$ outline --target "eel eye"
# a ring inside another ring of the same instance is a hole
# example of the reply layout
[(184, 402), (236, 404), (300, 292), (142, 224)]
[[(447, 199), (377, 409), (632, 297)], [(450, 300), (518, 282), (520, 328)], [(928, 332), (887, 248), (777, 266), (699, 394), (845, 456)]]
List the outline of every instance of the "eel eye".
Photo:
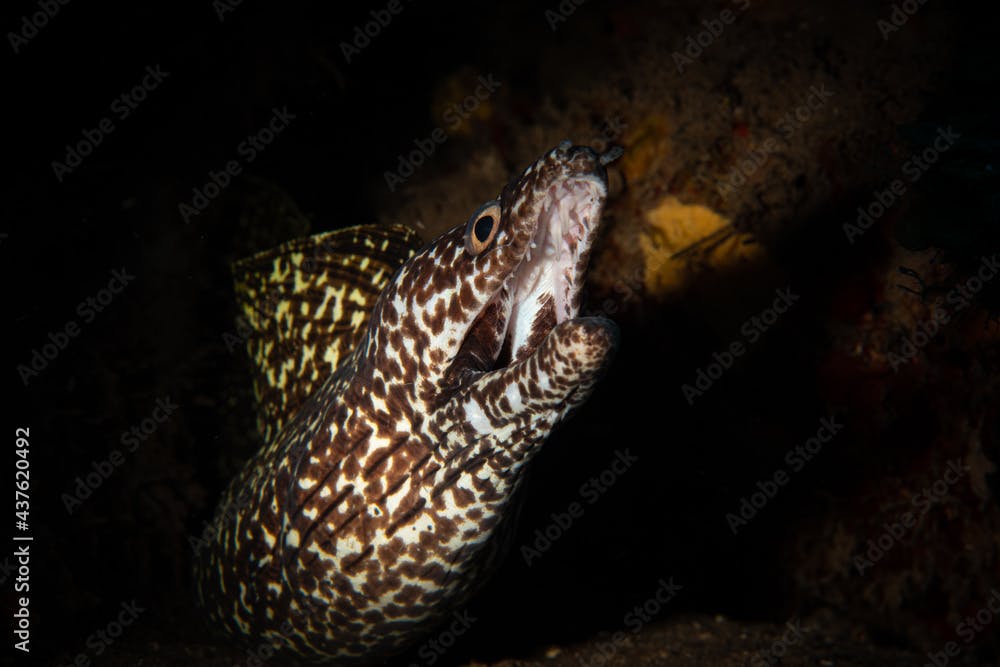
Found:
[(495, 237), (499, 227), (501, 212), (499, 202), (491, 201), (482, 205), (469, 219), (465, 233), (465, 246), (468, 253), (473, 256), (478, 255), (487, 249)]

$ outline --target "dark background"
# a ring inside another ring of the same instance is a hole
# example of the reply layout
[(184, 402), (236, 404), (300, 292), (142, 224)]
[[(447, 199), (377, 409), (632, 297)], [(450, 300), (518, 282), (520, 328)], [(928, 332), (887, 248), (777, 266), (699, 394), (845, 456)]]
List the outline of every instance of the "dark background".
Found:
[[(534, 156), (507, 146), (531, 144), (538, 155), (561, 137), (545, 120), (577, 106), (575, 81), (607, 74), (638, 45), (662, 42), (668, 55), (712, 8), (691, 3), (584, 3), (557, 32), (548, 29), (542, 4), (403, 3), (404, 10), (348, 64), (338, 46), (384, 4), (269, 4), (247, 0), (220, 19), (211, 6), (68, 3), (16, 53), (6, 45), (7, 172), (1, 261), (8, 270), (8, 345), (14, 366), (8, 426), (31, 426), (33, 657), (66, 665), (126, 601), (136, 600), (148, 611), (102, 659), (114, 664), (228, 663), (226, 649), (200, 624), (190, 591), (190, 538), (200, 532), (225, 484), (256, 446), (245, 355), (226, 346), (235, 329), (229, 263), (244, 254), (304, 233), (393, 218), (408, 205), (400, 192), (387, 193), (382, 173), (434, 127), (442, 83), (456, 72), (496, 73), (504, 83), (492, 115), (433, 155), (421, 179), (461, 169), (485, 145), (496, 151), (509, 176)], [(619, 358), (594, 397), (545, 447), (531, 473), (514, 553), (469, 608), (479, 620), (444, 663), (526, 656), (622, 627), (623, 614), (671, 577), (684, 587), (665, 614), (704, 614), (775, 623), (825, 607), (862, 625), (874, 644), (919, 651), (953, 639), (956, 619), (981, 607), (999, 579), (997, 477), (979, 460), (978, 487), (963, 481), (920, 529), (863, 578), (853, 577), (853, 556), (908, 504), (908, 494), (939, 479), (948, 460), (997, 459), (997, 288), (989, 284), (965, 317), (922, 354), (918, 373), (866, 368), (838, 353), (837, 332), (877, 318), (902, 297), (899, 252), (937, 250), (947, 276), (922, 276), (939, 289), (975, 272), (981, 256), (997, 250), (997, 71), (988, 21), (971, 10), (930, 2), (905, 29), (934, 32), (929, 61), (873, 54), (871, 76), (901, 89), (933, 63), (915, 101), (858, 155), (829, 149), (852, 182), (808, 208), (769, 215), (767, 206), (728, 205), (738, 227), (758, 234), (772, 251), (770, 264), (721, 273), (678, 296), (633, 294), (615, 315), (624, 330)], [(929, 127), (960, 126), (966, 141), (913, 194), (919, 200), (879, 223), (860, 249), (844, 245), (840, 225), (898, 170), (885, 165), (923, 145)], [(764, 15), (789, 14), (756, 35), (713, 45), (715, 52), (766, 53), (782, 41), (780, 27), (814, 21), (816, 68), (841, 77), (835, 43), (863, 29), (872, 54), (881, 46), (872, 19), (889, 14), (889, 5), (861, 11), (864, 23), (829, 22), (837, 7), (762, 2)], [(690, 408), (679, 390), (786, 283), (805, 296), (738, 365)], [(832, 414), (847, 424), (842, 434), (734, 537), (724, 517)], [(206, 211), (185, 224), (176, 207), (232, 158), (240, 141), (266, 124), (274, 108), (287, 107), (297, 118)], [(581, 495), (580, 486), (626, 448), (640, 460), (529, 568), (517, 550)], [(170, 75), (71, 173), (58, 182), (50, 164), (109, 112), (112, 101), (157, 64)], [(68, 513), (63, 498), (165, 396), (180, 407), (78, 507)], [(81, 332), (25, 386), (17, 369), (71, 319)], [(76, 308), (122, 268), (136, 277), (92, 322), (84, 323)], [(2, 23), (15, 31), (39, 5), (18, 2)], [(661, 189), (710, 205), (716, 203), (673, 182)], [(841, 81), (843, 97), (867, 94), (861, 78)], [(615, 209), (618, 230), (639, 218), (636, 207)], [(980, 658), (989, 659), (995, 628), (978, 637)], [(462, 222), (469, 209), (427, 224), (439, 229)], [(593, 287), (592, 303), (615, 291), (613, 279)], [(725, 75), (708, 90), (731, 96)], [(4, 597), (13, 604), (12, 577), (5, 571)], [(666, 56), (649, 73), (674, 68)], [(775, 62), (775, 81), (792, 64)], [(544, 128), (529, 141), (525, 127)], [(628, 246), (627, 233), (608, 242)]]

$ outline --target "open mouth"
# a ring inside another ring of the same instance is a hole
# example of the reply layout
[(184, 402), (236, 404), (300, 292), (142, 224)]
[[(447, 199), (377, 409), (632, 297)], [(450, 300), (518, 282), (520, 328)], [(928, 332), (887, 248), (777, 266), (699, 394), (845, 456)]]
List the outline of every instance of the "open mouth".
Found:
[(537, 227), (521, 262), (508, 279), (510, 283), (511, 309), (503, 346), (498, 361), (503, 365), (520, 361), (530, 355), (554, 326), (577, 315), (580, 303), (580, 294), (590, 253), (606, 195), (606, 187), (602, 179), (595, 175), (572, 177), (549, 185), (539, 216)]
[(519, 261), (491, 301), (484, 307), (466, 335), (456, 366), (480, 372), (500, 369), (528, 358), (557, 324), (574, 318), (578, 313), (582, 288), (591, 247), (595, 238), (607, 192), (604, 175), (594, 172), (573, 175), (558, 179), (549, 185), (538, 206), (534, 230)]

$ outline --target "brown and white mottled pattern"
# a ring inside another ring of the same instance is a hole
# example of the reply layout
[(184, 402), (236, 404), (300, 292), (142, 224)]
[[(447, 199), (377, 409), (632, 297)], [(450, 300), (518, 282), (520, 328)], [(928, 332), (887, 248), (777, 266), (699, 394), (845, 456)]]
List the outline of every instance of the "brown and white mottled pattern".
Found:
[(323, 233), (291, 241), (237, 262), (234, 267), (235, 284), (239, 310), (249, 331), (247, 346), (255, 371), (253, 381), (258, 413), (258, 428), (266, 443), (272, 441), (286, 420), (333, 372), (367, 332), (370, 314), (379, 295), (396, 271), (419, 247), (419, 238), (413, 230), (402, 226), (383, 227), (363, 226)]
[[(604, 164), (616, 157), (564, 142), (527, 168), (466, 223), (453, 228), (411, 256), (382, 290), (371, 263), (407, 257), (407, 239), (382, 231), (381, 241), (358, 245), (367, 228), (348, 230), (355, 277), (371, 278), (356, 297), (381, 289), (362, 335), (315, 333), (335, 329), (331, 290), (345, 303), (344, 281), (331, 274), (333, 252), (306, 266), (295, 242), (238, 267), (238, 283), (248, 304), (277, 289), (277, 306), (256, 319), (249, 348), (258, 366), (258, 388), (262, 428), (268, 442), (232, 483), (213, 519), (217, 538), (200, 555), (196, 575), (199, 596), (212, 621), (233, 637), (252, 643), (268, 642), (304, 659), (350, 664), (396, 653), (416, 641), (478, 588), (500, 557), (522, 471), (556, 424), (588, 397), (612, 355), (618, 337), (613, 323), (600, 318), (577, 318), (581, 286), (606, 195)], [(301, 338), (303, 357), (326, 358), (320, 346), (338, 346), (334, 364), (307, 363), (289, 352)], [(279, 354), (269, 347), (271, 334), (285, 341)], [(284, 391), (296, 393), (288, 401), (274, 395)]]

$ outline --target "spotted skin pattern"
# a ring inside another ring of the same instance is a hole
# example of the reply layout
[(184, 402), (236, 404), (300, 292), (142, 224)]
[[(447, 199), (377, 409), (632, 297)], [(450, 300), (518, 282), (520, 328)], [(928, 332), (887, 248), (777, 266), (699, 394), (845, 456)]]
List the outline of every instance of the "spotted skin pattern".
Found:
[[(250, 263), (238, 280), (259, 299), (268, 283), (299, 285), (309, 297), (296, 300), (297, 289), (288, 289), (255, 323), (260, 336), (248, 344), (261, 372), (257, 382), (258, 398), (273, 401), (280, 381), (287, 387), (302, 370), (310, 389), (285, 406), (261, 410), (262, 432), (271, 436), (231, 484), (213, 519), (215, 538), (199, 554), (195, 573), (199, 597), (213, 624), (245, 644), (269, 643), (280, 651), (309, 661), (354, 664), (397, 653), (416, 642), (481, 586), (502, 555), (524, 469), (554, 427), (587, 399), (612, 357), (618, 332), (610, 320), (577, 317), (581, 285), (606, 195), (605, 157), (565, 142), (536, 161), (505, 187), (492, 209), (495, 238), (477, 254), (466, 244), (473, 225), (458, 225), (415, 253), (399, 249), (394, 257), (410, 257), (380, 291), (360, 336), (345, 344), (342, 335), (317, 336), (311, 326), (290, 324), (288, 300), (305, 320), (315, 313), (336, 281), (323, 285), (331, 263), (304, 267), (297, 246), (256, 257), (258, 269), (271, 271), (257, 284)], [(327, 369), (288, 358), (298, 330), (316, 360), (316, 345), (338, 340), (344, 353)], [(287, 343), (277, 355), (266, 339), (282, 332)], [(383, 263), (391, 261), (388, 244), (376, 243)], [(348, 238), (364, 237), (364, 228), (356, 228)], [(329, 306), (318, 319), (330, 323)]]
[(271, 442), (285, 422), (336, 368), (367, 331), (371, 311), (377, 298), (399, 266), (412, 256), (419, 245), (419, 238), (413, 230), (399, 225), (388, 227), (363, 226), (328, 232), (292, 241), (237, 262), (234, 271), (237, 305), (247, 331), (247, 350), (255, 365), (253, 383), (258, 415), (258, 428), (265, 442)]

